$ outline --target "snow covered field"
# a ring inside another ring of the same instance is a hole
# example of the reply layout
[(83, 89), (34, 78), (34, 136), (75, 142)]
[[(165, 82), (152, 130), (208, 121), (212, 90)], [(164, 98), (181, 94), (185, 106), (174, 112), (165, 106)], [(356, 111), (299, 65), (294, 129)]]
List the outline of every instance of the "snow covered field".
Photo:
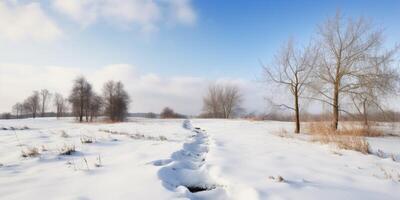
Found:
[[(0, 121), (0, 199), (189, 199), (341, 199), (400, 199), (400, 162), (396, 161), (396, 156), (400, 155), (400, 138), (395, 136), (380, 138), (368, 138), (373, 153), (379, 150), (385, 154), (395, 155), (395, 159), (389, 156), (364, 155), (358, 152), (336, 149), (331, 146), (307, 141), (307, 137), (295, 138), (278, 137), (283, 128), (290, 130), (292, 124), (284, 122), (265, 122), (238, 120), (195, 119), (185, 123), (181, 120), (138, 119), (132, 118), (130, 122), (113, 124), (79, 124), (70, 119), (57, 120), (53, 118), (44, 119), (4, 120)], [(22, 158), (22, 150), (26, 153), (36, 147), (40, 156)], [(72, 155), (61, 155), (67, 146), (76, 150)], [(19, 130), (4, 130), (12, 127)]]

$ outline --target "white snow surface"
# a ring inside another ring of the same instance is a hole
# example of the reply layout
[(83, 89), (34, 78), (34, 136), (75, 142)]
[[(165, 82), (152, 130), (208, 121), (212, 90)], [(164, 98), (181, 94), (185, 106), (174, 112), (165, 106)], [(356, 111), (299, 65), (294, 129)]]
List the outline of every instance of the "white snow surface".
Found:
[[(0, 199), (77, 199), (81, 200), (94, 199), (162, 199), (232, 199), (236, 200), (281, 199), (400, 199), (400, 163), (388, 155), (400, 155), (400, 137), (367, 138), (373, 152), (383, 151), (386, 156), (366, 155), (353, 151), (336, 149), (332, 146), (309, 142), (306, 136), (297, 136), (292, 138), (280, 137), (278, 133), (283, 129), (292, 130), (292, 124), (287, 122), (268, 122), (236, 120), (197, 119), (189, 120), (172, 119), (168, 120), (131, 118), (129, 122), (108, 124), (96, 123), (77, 123), (71, 118), (59, 120), (52, 118), (41, 119), (0, 120)], [(40, 156), (23, 158), (20, 151), (27, 152), (32, 148), (37, 148)], [(75, 146), (76, 152), (71, 155), (59, 155), (63, 146)], [(190, 192), (194, 189), (200, 189), (205, 191)], [(89, 140), (93, 143), (81, 143)]]

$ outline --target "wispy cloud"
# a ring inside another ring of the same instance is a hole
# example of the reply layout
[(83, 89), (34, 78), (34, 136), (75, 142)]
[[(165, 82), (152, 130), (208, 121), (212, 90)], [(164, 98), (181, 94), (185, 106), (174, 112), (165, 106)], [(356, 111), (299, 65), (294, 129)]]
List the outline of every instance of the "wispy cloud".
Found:
[(61, 30), (52, 18), (47, 15), (38, 2), (24, 3), (19, 3), (18, 1), (8, 0), (4, 0), (0, 2), (0, 36), (6, 39), (13, 40), (13, 41), (24, 40), (51, 41), (60, 38), (63, 34)]
[(192, 25), (196, 20), (196, 14), (193, 9), (190, 0), (152, 1), (154, 0), (73, 0), (54, 0), (52, 6), (54, 10), (68, 17), (72, 20), (84, 27), (86, 27), (101, 22), (119, 25), (126, 27), (133, 25), (139, 27), (141, 32), (153, 32), (159, 29), (160, 24), (170, 21), (185, 25)]

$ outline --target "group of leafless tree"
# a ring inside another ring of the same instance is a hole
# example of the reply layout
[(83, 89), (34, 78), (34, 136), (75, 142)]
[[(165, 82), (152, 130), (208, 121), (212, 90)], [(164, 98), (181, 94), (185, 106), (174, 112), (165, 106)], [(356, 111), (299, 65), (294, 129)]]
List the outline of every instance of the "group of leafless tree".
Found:
[(103, 85), (103, 96), (98, 95), (93, 91), (92, 86), (84, 77), (79, 77), (74, 80), (73, 88), (69, 97), (69, 101), (72, 106), (72, 111), (75, 117), (81, 122), (85, 119), (87, 122), (92, 120), (97, 117), (100, 113), (104, 113), (112, 121), (123, 121), (127, 116), (130, 99), (121, 82), (109, 81)]
[(35, 91), (21, 103), (16, 103), (12, 108), (12, 112), (16, 118), (29, 117), (35, 118), (39, 116), (44, 118), (48, 113), (46, 112), (50, 105), (51, 100), (53, 100), (53, 104), (56, 112), (55, 114), (57, 118), (64, 117), (71, 107), (72, 115), (76, 117), (79, 122), (87, 121), (87, 122), (91, 121), (98, 116), (103, 114), (108, 117), (112, 121), (123, 121), (126, 117), (128, 113), (128, 108), (130, 101), (129, 96), (125, 90), (123, 84), (119, 82), (110, 81), (105, 84), (103, 88), (103, 94), (102, 96), (95, 93), (91, 85), (82, 75), (74, 80), (71, 92), (68, 98), (64, 98), (60, 93), (50, 93), (46, 88), (39, 91)]
[(231, 118), (237, 115), (242, 110), (241, 106), (242, 100), (242, 95), (238, 86), (233, 84), (211, 84), (208, 88), (206, 95), (203, 98), (203, 112), (202, 117), (221, 118)]
[(175, 112), (172, 108), (168, 107), (166, 107), (161, 111), (160, 116), (160, 118), (164, 119), (173, 118), (186, 118), (186, 116)]
[(384, 49), (384, 38), (383, 31), (377, 28), (368, 20), (364, 18), (354, 19), (347, 19), (338, 12), (337, 14), (318, 27), (315, 39), (310, 42), (306, 47), (299, 47), (290, 41), (277, 53), (273, 64), (264, 67), (265, 76), (267, 81), (281, 87), (294, 98), (291, 105), (273, 103), (275, 105), (293, 110), (295, 115), (296, 127), (295, 132), (300, 133), (300, 100), (314, 100), (330, 106), (332, 110), (332, 128), (337, 130), (341, 112), (351, 116), (354, 111), (364, 117), (364, 124), (368, 125), (368, 113), (370, 109), (375, 108), (384, 112), (383, 100), (388, 96), (397, 92), (399, 80), (399, 74), (393, 66), (395, 56), (400, 46), (389, 49)]
[(123, 121), (127, 115), (128, 107), (130, 100), (129, 96), (125, 90), (123, 85), (119, 80), (118, 82), (112, 81), (108, 81), (108, 82), (104, 84), (103, 91), (103, 97), (106, 115), (113, 121)]
[[(29, 116), (35, 118), (39, 116), (44, 117), (49, 106), (52, 97), (52, 93), (50, 93), (47, 89), (43, 89), (39, 91), (33, 91), (33, 93), (29, 96), (21, 103), (16, 103), (12, 108), (12, 113), (16, 116), (14, 117), (19, 118)], [(57, 108), (57, 117), (62, 117), (66, 111), (67, 110), (66, 99), (62, 97), (63, 96), (57, 93), (56, 93), (54, 97), (54, 104)]]

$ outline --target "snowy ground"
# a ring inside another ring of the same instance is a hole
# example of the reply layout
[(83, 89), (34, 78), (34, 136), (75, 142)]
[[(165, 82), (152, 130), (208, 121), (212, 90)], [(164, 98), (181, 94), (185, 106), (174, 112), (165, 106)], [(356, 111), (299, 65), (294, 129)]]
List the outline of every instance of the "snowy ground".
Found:
[[(358, 152), (336, 149), (331, 146), (308, 142), (306, 137), (285, 138), (278, 135), (283, 129), (291, 130), (291, 124), (283, 122), (262, 122), (239, 120), (208, 120), (196, 119), (183, 125), (184, 120), (165, 120), (133, 119), (129, 122), (114, 124), (78, 124), (69, 119), (59, 120), (47, 118), (43, 119), (6, 120), (0, 121), (0, 199), (185, 199), (340, 199), (400, 199), (400, 164), (396, 156), (400, 155), (400, 138), (396, 136), (377, 138), (368, 138), (371, 148), (378, 155), (364, 155)], [(23, 158), (20, 153), (34, 147), (38, 148), (40, 155), (34, 158)], [(60, 155), (62, 147), (75, 145), (76, 152), (71, 155)], [(82, 144), (81, 140), (94, 142)], [(19, 130), (4, 130), (12, 127)]]

